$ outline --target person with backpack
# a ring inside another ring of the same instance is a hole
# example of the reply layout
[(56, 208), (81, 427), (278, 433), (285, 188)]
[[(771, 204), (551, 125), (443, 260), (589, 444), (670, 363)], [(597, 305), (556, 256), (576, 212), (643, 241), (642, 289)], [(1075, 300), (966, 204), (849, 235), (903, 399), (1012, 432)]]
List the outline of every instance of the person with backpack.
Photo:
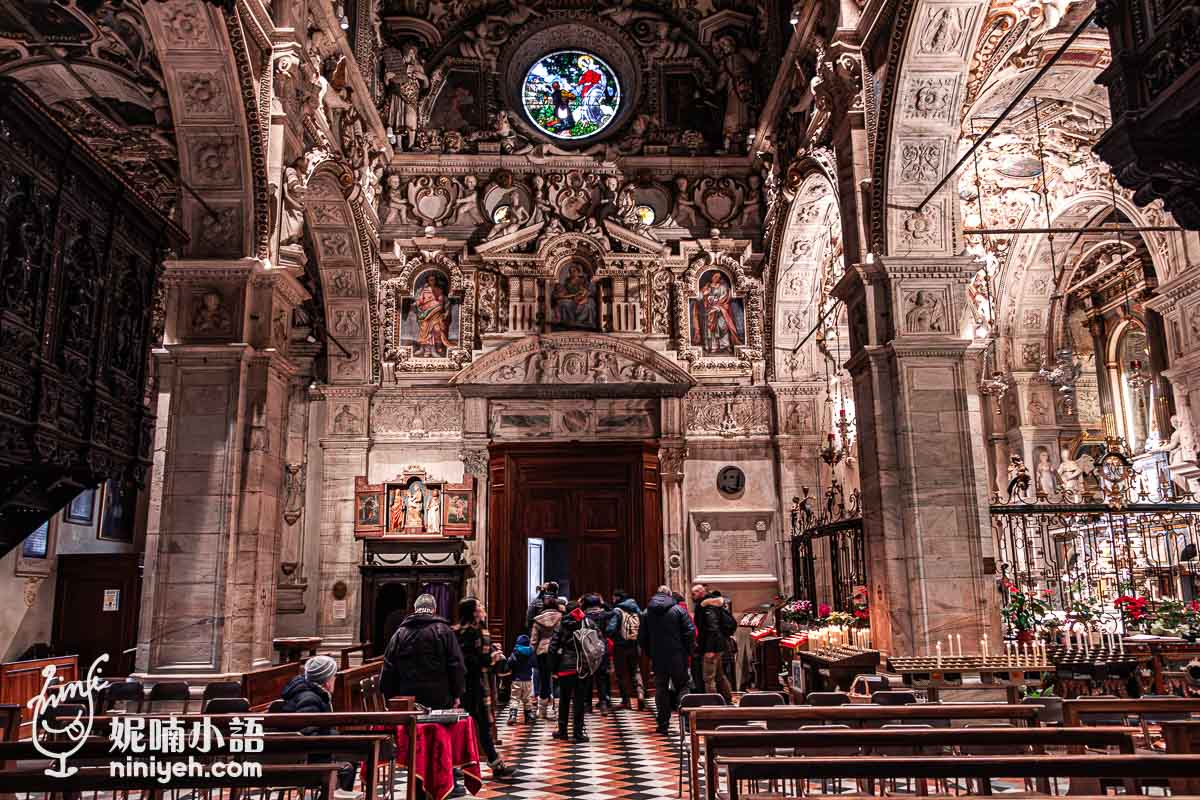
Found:
[(554, 691), (551, 646), (553, 636), (557, 631), (563, 617), (563, 612), (556, 597), (552, 603), (548, 602), (545, 608), (535, 617), (530, 636), (530, 646), (534, 649), (536, 665), (539, 677), (536, 687), (536, 712), (539, 719), (546, 719), (553, 704), (553, 695)]
[(727, 650), (729, 640), (736, 632), (736, 623), (720, 592), (712, 589), (701, 602), (699, 616), (696, 622), (698, 630), (698, 646), (702, 660), (702, 673), (705, 691), (709, 693), (720, 692), (728, 704), (732, 699), (732, 688), (724, 669), (724, 657)]
[(621, 697), (620, 709), (632, 709), (631, 700), (637, 698), (639, 711), (645, 708), (645, 693), (639, 666), (639, 653), (638, 642), (643, 614), (634, 597), (626, 596), (622, 589), (614, 593), (614, 606), (605, 633), (613, 643), (612, 661), (617, 676)]
[[(588, 594), (583, 599), (582, 605), (586, 617), (595, 626), (605, 647), (603, 657), (599, 666), (595, 671), (593, 677), (596, 693), (596, 707), (601, 716), (605, 716), (612, 711), (611, 692), (611, 662), (608, 637), (605, 632), (612, 612), (605, 608), (603, 598), (597, 594)], [(588, 712), (592, 710), (589, 694)]]
[(577, 744), (589, 741), (584, 729), (584, 714), (591, 692), (591, 679), (602, 660), (605, 648), (603, 639), (594, 624), (577, 604), (571, 603), (549, 645), (554, 664), (554, 672), (560, 687), (558, 727), (552, 738), (565, 741), (568, 737), (568, 723), (572, 722), (573, 739)]

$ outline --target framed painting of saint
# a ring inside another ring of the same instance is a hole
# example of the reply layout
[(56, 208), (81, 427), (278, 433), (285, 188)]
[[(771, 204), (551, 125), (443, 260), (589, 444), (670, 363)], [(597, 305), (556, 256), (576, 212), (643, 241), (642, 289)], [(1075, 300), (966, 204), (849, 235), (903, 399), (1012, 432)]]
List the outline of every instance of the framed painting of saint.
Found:
[(383, 521), (383, 493), (379, 491), (358, 491), (355, 497), (355, 528), (356, 534), (381, 534), (384, 528)]
[(104, 485), (101, 496), (99, 522), (97, 537), (103, 540), (122, 542), (132, 542), (134, 537), (134, 505), (135, 493), (120, 481), (109, 479)]
[(719, 269), (709, 269), (702, 272), (698, 287), (698, 297), (690, 298), (690, 340), (692, 345), (700, 348), (705, 355), (735, 355), (737, 347), (744, 345), (746, 340), (744, 299), (734, 296), (730, 277)]
[(550, 291), (550, 317), (552, 330), (577, 330), (600, 331), (599, 307), (596, 287), (591, 269), (583, 263), (572, 261), (562, 266)]
[(412, 347), (412, 358), (445, 358), (450, 349), (457, 346), (460, 340), (461, 312), (459, 300), (450, 296), (450, 280), (445, 273), (437, 269), (427, 269), (417, 275), (413, 283), (412, 295), (402, 300), (400, 339), (402, 346)]
[(448, 536), (460, 536), (466, 539), (474, 539), (474, 499), (473, 479), (461, 484), (447, 484), (444, 492), (443, 533)]

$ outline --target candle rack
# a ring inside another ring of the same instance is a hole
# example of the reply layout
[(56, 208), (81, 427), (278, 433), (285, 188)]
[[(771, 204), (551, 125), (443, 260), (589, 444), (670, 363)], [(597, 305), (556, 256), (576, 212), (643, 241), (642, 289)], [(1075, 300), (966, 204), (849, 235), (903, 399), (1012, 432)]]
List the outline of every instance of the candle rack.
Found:
[(1054, 667), (1039, 653), (1012, 653), (991, 655), (891, 657), (887, 663), (890, 671), (901, 675), (905, 686), (926, 690), (929, 700), (936, 703), (940, 690), (993, 688), (1005, 688), (1009, 702), (1018, 702), (1020, 687), (1039, 687), (1043, 685), (1045, 673), (1053, 671)]

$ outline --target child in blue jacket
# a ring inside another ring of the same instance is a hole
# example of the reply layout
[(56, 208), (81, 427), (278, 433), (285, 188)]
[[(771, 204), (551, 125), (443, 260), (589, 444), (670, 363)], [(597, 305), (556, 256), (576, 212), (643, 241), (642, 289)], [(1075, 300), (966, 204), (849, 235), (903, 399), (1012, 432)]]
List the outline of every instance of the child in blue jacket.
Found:
[(512, 676), (512, 684), (508, 720), (509, 725), (517, 724), (518, 703), (523, 711), (524, 720), (531, 723), (534, 719), (531, 706), (532, 686), (532, 676), (535, 658), (533, 649), (530, 645), (530, 636), (522, 634), (517, 638), (515, 647), (508, 658), (508, 666)]

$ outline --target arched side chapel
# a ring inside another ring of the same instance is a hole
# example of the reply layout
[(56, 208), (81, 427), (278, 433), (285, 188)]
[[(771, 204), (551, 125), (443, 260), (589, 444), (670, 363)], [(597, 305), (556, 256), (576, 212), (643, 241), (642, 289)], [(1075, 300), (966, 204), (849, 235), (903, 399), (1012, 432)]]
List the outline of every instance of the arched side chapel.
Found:
[[(329, 2), (241, 0), (225, 11), (200, 0), (154, 1), (130, 10), (141, 46), (96, 22), (82, 65), (108, 73), (110, 90), (136, 107), (129, 139), (172, 169), (145, 159), (139, 175), (191, 238), (165, 262), (153, 386), (154, 466), (141, 492), (136, 545), (145, 554), (135, 668), (146, 676), (234, 674), (272, 661), (277, 637), (318, 637), (327, 652), (383, 636), (388, 618), (428, 588), (448, 607), (463, 593), (483, 599), (495, 634), (511, 642), (533, 585), (556, 576), (572, 594), (625, 588), (643, 599), (661, 582), (680, 592), (697, 580), (720, 588), (740, 611), (808, 591), (863, 607), (876, 645), (891, 653), (918, 654), (953, 631), (967, 642), (1001, 638), (998, 583), (1013, 566), (988, 510), (1007, 493), (1018, 456), (1039, 486), (1060, 489), (1059, 467), (1118, 434), (1135, 460), (1156, 461), (1183, 485), (1200, 477), (1192, 431), (1200, 333), (1193, 273), (1200, 243), (1157, 202), (1123, 188), (1094, 150), (1113, 121), (1101, 79), (1113, 60), (1107, 32), (1088, 25), (990, 135), (983, 134), (1092, 9), (1089, 1), (908, 0), (796, 4), (746, 4), (440, 4), (427, 16), (405, 1), (358, 2), (345, 21)], [(0, 72), (53, 87), (36, 46), (5, 40), (14, 54)], [(46, 97), (67, 122), (93, 119), (67, 92)], [(860, 530), (846, 554), (803, 533)], [(99, 148), (112, 136), (87, 128), (85, 138)]]

